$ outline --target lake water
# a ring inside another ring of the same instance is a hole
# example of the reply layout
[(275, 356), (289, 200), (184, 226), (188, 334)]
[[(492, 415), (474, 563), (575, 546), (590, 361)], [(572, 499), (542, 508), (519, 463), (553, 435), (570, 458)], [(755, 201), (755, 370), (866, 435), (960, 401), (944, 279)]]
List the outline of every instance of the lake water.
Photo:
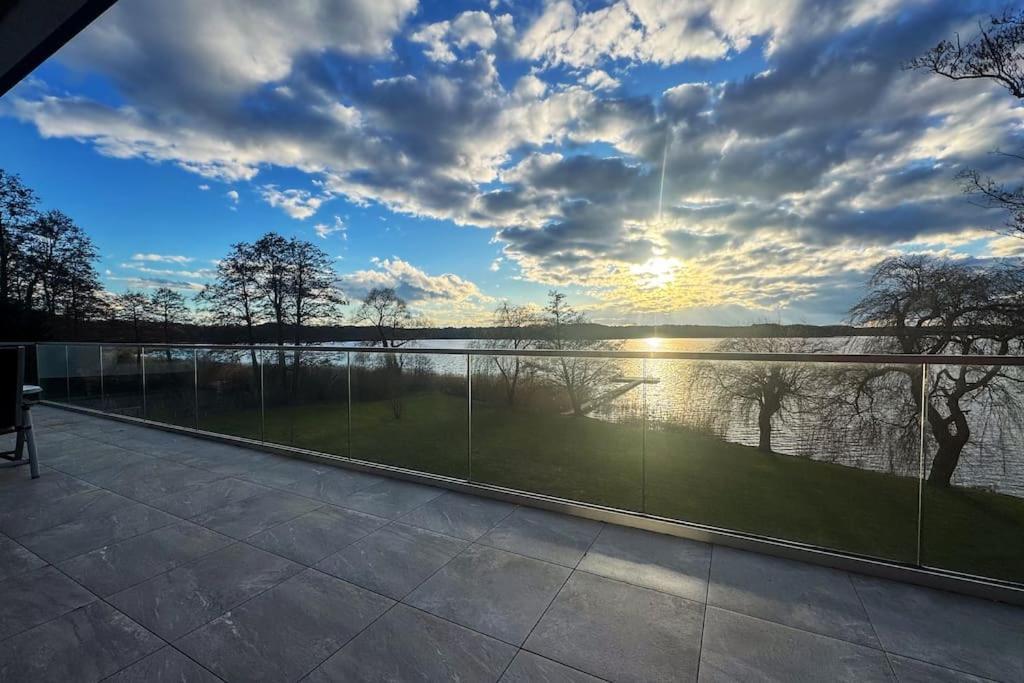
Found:
[[(593, 411), (593, 416), (611, 420), (635, 418), (642, 415), (645, 405), (651, 424), (700, 424), (723, 416), (710, 400), (703, 401), (692, 392), (694, 363), (690, 361), (662, 360), (616, 360), (618, 374), (630, 378), (646, 377), (648, 381), (625, 392), (606, 405)], [(882, 443), (870, 433), (859, 433), (855, 427), (833, 429), (832, 433), (842, 433), (842, 447), (823, 439), (820, 420), (813, 415), (790, 414), (773, 419), (773, 449), (779, 453), (828, 461), (877, 471), (916, 474), (918, 466), (915, 449), (900, 453), (893, 453), (892, 442)], [(1024, 498), (1024, 444), (1015, 425), (992, 424), (977, 408), (971, 411), (975, 435), (962, 454), (954, 479), (956, 485), (983, 488)], [(713, 351), (724, 340), (703, 338), (622, 339), (621, 349), (628, 351), (666, 351), (689, 352)], [(728, 414), (721, 432), (728, 441), (748, 445), (757, 445), (756, 410), (747, 415)], [(465, 360), (462, 356), (431, 355), (434, 372), (465, 374)], [(417, 340), (409, 343), (406, 348), (466, 349), (481, 342), (472, 340)], [(843, 338), (813, 340), (828, 350), (855, 353), (864, 340)], [(339, 343), (339, 347), (358, 347), (357, 343)]]

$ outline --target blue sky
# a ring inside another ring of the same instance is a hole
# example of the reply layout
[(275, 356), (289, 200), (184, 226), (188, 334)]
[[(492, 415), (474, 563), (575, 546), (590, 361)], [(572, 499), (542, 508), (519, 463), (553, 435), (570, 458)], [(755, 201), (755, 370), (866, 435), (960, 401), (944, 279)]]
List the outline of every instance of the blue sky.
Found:
[(955, 84), (900, 68), (903, 62), (958, 30), (968, 35), (984, 13), (1003, 10), (1002, 3), (889, 0), (664, 3), (653, 0), (428, 3), (411, 0), (315, 0), (297, 7), (267, 0), (122, 0), (0, 101), (0, 166), (21, 175), (48, 207), (63, 209), (85, 228), (100, 248), (104, 281), (111, 290), (169, 285), (191, 294), (207, 283), (213, 263), (231, 244), (273, 230), (314, 240), (335, 258), (340, 284), (353, 299), (375, 285), (393, 285), (437, 324), (485, 323), (500, 300), (540, 304), (551, 287), (564, 289), (597, 320), (612, 323), (834, 322), (842, 318), (874, 264), (893, 253), (925, 252), (972, 260), (1016, 256), (1019, 243), (993, 231), (1000, 218), (967, 202), (953, 177), (968, 166), (1011, 180), (1015, 170), (990, 152), (1018, 146), (1022, 111), (1008, 95), (985, 83)]

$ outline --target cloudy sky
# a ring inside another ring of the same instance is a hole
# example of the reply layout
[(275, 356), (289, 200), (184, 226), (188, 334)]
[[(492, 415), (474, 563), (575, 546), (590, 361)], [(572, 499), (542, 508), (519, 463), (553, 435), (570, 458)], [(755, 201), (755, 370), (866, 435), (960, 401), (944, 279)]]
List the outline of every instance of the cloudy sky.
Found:
[(1021, 171), (993, 149), (1018, 150), (1024, 113), (1008, 94), (985, 83), (952, 83), (899, 67), (954, 31), (972, 35), (979, 16), (1005, 8), (1005, 2), (929, 0), (661, 0), (419, 2), (415, 0), (175, 0), (122, 0), (0, 101), (0, 163), (36, 189), (47, 207), (61, 208), (82, 223), (100, 246), (105, 283), (113, 290), (164, 284), (195, 291), (230, 244), (273, 230), (314, 240), (335, 258), (345, 290), (355, 298), (374, 285), (393, 285), (437, 323), (480, 323), (500, 301), (541, 302), (552, 286), (565, 290), (597, 320), (612, 323), (834, 322), (843, 318), (873, 264), (890, 253), (928, 252), (975, 260), (1013, 256), (1019, 243), (993, 232), (1002, 219), (965, 199), (953, 176), (967, 166), (1010, 180)]

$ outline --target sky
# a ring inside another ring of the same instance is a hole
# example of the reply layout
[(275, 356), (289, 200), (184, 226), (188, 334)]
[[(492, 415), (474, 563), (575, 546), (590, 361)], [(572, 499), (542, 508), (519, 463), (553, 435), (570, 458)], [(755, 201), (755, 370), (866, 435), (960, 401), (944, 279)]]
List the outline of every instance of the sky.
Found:
[(954, 32), (974, 36), (979, 18), (1005, 10), (1005, 2), (929, 0), (662, 0), (418, 2), (414, 0), (175, 0), (121, 0), (0, 100), (0, 166), (18, 175), (41, 196), (43, 208), (60, 208), (86, 229), (100, 249), (103, 282), (111, 291), (169, 286), (189, 295), (201, 289), (230, 245), (272, 231), (316, 242), (334, 259), (340, 286), (353, 301), (375, 286), (392, 286), (437, 325), (486, 324), (499, 303), (538, 304), (556, 287), (596, 321), (612, 324), (832, 323), (842, 321), (876, 263), (896, 253), (923, 253), (980, 261), (1018, 256), (1024, 242), (998, 233), (1002, 217), (964, 197), (954, 176), (968, 167), (1012, 183), (1020, 168), (993, 150), (1019, 150), (1024, 109), (999, 87), (983, 82), (954, 83), (900, 66)]

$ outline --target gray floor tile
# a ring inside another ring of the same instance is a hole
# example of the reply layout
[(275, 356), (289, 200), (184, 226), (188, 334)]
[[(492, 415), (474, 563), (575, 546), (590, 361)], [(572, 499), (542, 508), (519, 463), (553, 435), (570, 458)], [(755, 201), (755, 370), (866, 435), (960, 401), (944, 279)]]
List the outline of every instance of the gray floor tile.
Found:
[(180, 464), (207, 470), (226, 475), (236, 476), (267, 467), (276, 462), (276, 456), (266, 453), (222, 443), (202, 443), (198, 447), (185, 449), (173, 458)]
[(527, 507), (520, 507), (480, 539), (480, 543), (539, 559), (572, 567), (576, 566), (602, 528), (602, 523)]
[(670, 536), (607, 524), (577, 567), (582, 570), (703, 602), (706, 598), (711, 557), (711, 545)]
[(312, 670), (393, 604), (391, 600), (309, 568), (180, 640), (176, 645), (191, 657), (227, 680), (236, 681), (264, 680), (295, 681)]
[(277, 460), (266, 466), (239, 475), (240, 478), (260, 484), (276, 488), (285, 488), (290, 484), (303, 477), (311, 477), (320, 472), (326, 471), (329, 467), (297, 458), (292, 458), (277, 456)]
[(395, 519), (443, 494), (445, 490), (437, 488), (395, 479), (387, 479), (375, 485), (355, 492), (338, 501), (337, 505), (390, 519)]
[(241, 479), (229, 477), (206, 483), (198, 484), (150, 501), (150, 505), (180, 517), (190, 518), (263, 493), (267, 493), (271, 489)]
[(189, 467), (175, 463), (152, 459), (146, 462), (123, 467), (108, 468), (83, 474), (82, 478), (96, 485), (116, 492), (142, 502), (154, 499), (196, 484), (212, 481), (223, 476), (206, 470)]
[(885, 654), (881, 651), (709, 606), (706, 613), (700, 667), (700, 681), (776, 681), (780, 683), (803, 681), (848, 681), (852, 683), (893, 680)]
[(468, 542), (414, 527), (393, 523), (382, 528), (318, 563), (318, 568), (338, 577), (396, 599), (401, 599), (467, 546)]
[(18, 540), (32, 551), (50, 562), (58, 562), (130, 537), (179, 521), (165, 512), (137, 503), (117, 507), (113, 512), (72, 521), (49, 529), (22, 537)]
[(94, 601), (97, 597), (53, 567), (43, 567), (0, 583), (0, 640), (31, 628)]
[(713, 554), (708, 604), (790, 626), (876, 648), (881, 648), (848, 573), (833, 569), (716, 546)]
[(501, 679), (501, 683), (599, 683), (601, 679), (545, 658), (525, 650), (520, 650)]
[(404, 605), (397, 605), (316, 670), (308, 679), (312, 683), (334, 681), (495, 681), (516, 653), (515, 647)]
[(266, 493), (243, 499), (193, 517), (192, 521), (229, 536), (240, 539), (246, 538), (266, 529), (294, 518), (323, 505), (317, 501), (275, 490), (271, 490)]
[(697, 672), (704, 605), (675, 596), (577, 571), (573, 574), (524, 645), (526, 649), (600, 677), (612, 680), (635, 681), (670, 681), (693, 680)]
[(985, 683), (990, 680), (911, 659), (890, 654), (889, 660), (897, 679), (901, 683)]
[(12, 537), (17, 537), (40, 531), (75, 520), (110, 513), (119, 508), (134, 503), (130, 499), (102, 489), (95, 489), (70, 495), (48, 502), (41, 501), (23, 509), (10, 512), (0, 513), (0, 531)]
[(37, 479), (31, 479), (27, 467), (22, 467), (1, 471), (11, 476), (0, 497), (0, 512), (10, 512), (33, 507), (42, 504), (48, 504), (60, 498), (96, 488), (93, 484), (54, 470), (44, 470), (41, 465), (41, 476)]
[(167, 646), (133, 664), (106, 680), (105, 683), (219, 683), (220, 679), (172, 647)]
[(327, 506), (265, 530), (249, 538), (248, 543), (306, 565), (312, 565), (363, 537), (387, 523), (385, 519), (350, 510)]
[(118, 592), (184, 563), (212, 552), (231, 543), (231, 539), (199, 526), (186, 522), (179, 522), (78, 556), (60, 564), (61, 570), (97, 594), (105, 596)]
[(887, 651), (949, 668), (999, 680), (1024, 681), (1024, 610), (1006, 605), (915, 586), (855, 575), (853, 580), (883, 647)]
[(125, 613), (165, 639), (174, 640), (215, 618), (246, 600), (274, 586), (302, 569), (301, 565), (246, 545), (237, 543), (190, 563), (178, 567), (112, 596), (109, 601)]
[(4, 536), (0, 536), (0, 581), (13, 577), (43, 566), (46, 564), (45, 560), (37, 556), (19, 543)]
[(372, 474), (328, 466), (315, 468), (310, 468), (307, 463), (307, 472), (298, 477), (287, 485), (286, 489), (295, 493), (317, 499), (327, 503), (338, 504), (354, 492), (364, 490), (385, 481), (384, 478)]
[(160, 648), (163, 644), (158, 638), (127, 617), (103, 602), (97, 601), (8, 640), (0, 650), (0, 680), (66, 683), (73, 681), (97, 681), (116, 672), (135, 661)]
[(472, 546), (455, 558), (406, 598), (406, 603), (513, 644), (521, 644), (563, 584), (571, 571), (567, 568), (483, 546)]
[(448, 492), (413, 510), (401, 518), (401, 522), (451, 536), (474, 541), (484, 534), (512, 512), (516, 506), (511, 504), (456, 492)]
[(71, 475), (78, 475), (105, 468), (131, 465), (150, 460), (146, 455), (111, 444), (82, 439), (77, 439), (64, 443), (75, 445), (60, 456), (47, 452), (46, 462), (48, 466)]

